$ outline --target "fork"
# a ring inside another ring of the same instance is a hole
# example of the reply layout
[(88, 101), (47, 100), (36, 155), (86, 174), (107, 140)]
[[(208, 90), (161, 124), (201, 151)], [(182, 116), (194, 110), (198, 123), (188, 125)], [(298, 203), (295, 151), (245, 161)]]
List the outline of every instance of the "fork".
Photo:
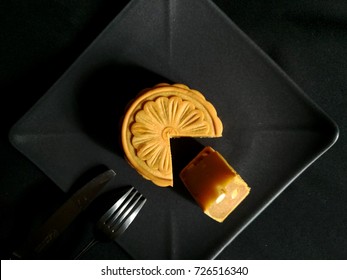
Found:
[(95, 245), (103, 239), (101, 238), (97, 238), (97, 232), (105, 239), (110, 241), (114, 241), (123, 234), (136, 217), (146, 202), (148, 200), (132, 186), (128, 191), (113, 204), (102, 216), (98, 221), (95, 226), (96, 232), (93, 239), (85, 246), (75, 258), (78, 259), (90, 249)]

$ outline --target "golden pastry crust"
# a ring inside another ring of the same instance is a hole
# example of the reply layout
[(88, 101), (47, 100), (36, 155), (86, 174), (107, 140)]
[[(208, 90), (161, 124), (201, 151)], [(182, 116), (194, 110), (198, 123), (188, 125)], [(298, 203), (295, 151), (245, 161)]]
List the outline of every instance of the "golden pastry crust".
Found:
[(162, 83), (155, 86), (149, 89), (143, 90), (127, 109), (122, 125), (121, 138), (125, 155), (130, 164), (145, 178), (151, 180), (154, 184), (164, 187), (173, 185), (172, 162), (170, 144), (170, 138), (179, 137), (218, 137), (222, 136), (223, 126), (213, 105), (207, 101), (201, 93), (182, 84), (175, 84), (171, 85)]

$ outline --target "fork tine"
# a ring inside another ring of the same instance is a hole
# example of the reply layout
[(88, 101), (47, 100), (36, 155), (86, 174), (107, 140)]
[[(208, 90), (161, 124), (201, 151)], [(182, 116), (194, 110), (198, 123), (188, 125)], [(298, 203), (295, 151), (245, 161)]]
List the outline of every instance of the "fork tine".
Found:
[(138, 214), (144, 205), (146, 203), (147, 199), (141, 195), (140, 196), (136, 201), (132, 207), (133, 211), (129, 214), (130, 210), (123, 214), (121, 219), (119, 219), (117, 223), (112, 226), (111, 231), (112, 235), (110, 236), (113, 240), (119, 236), (124, 233), (125, 230), (127, 229)]
[(117, 215), (116, 215), (111, 219), (106, 223), (108, 223), (110, 228), (112, 228), (117, 224), (122, 223), (122, 221), (132, 210), (136, 205), (141, 198), (143, 197), (142, 194), (141, 194), (136, 191), (135, 191), (134, 195), (127, 201), (126, 207), (121, 207), (123, 208), (118, 211), (117, 209)]
[(138, 194), (138, 191), (134, 189), (132, 193), (128, 195), (127, 199), (123, 202), (122, 206), (118, 209), (107, 219), (106, 224), (107, 224), (111, 227), (114, 223), (119, 217), (125, 211), (130, 208), (131, 210), (132, 206), (133, 202), (134, 204), (133, 199), (135, 199)]
[[(124, 200), (122, 205), (116, 209), (116, 208), (111, 209), (114, 211), (104, 222), (105, 225), (109, 227), (107, 228), (111, 228), (114, 223), (125, 210), (126, 212), (129, 207), (133, 207), (132, 206), (132, 203), (131, 205), (133, 199), (136, 195), (138, 193), (134, 188), (131, 193), (129, 193), (125, 200)], [(129, 205), (130, 203), (130, 206)]]
[(132, 187), (119, 199), (118, 199), (116, 203), (101, 217), (98, 223), (99, 224), (105, 224), (106, 222), (116, 211), (123, 203), (134, 189), (134, 187)]

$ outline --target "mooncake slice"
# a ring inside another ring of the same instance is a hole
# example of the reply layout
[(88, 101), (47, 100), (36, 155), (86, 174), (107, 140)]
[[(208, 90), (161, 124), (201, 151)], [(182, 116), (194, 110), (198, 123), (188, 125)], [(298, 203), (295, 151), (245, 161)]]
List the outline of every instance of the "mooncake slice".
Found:
[(246, 197), (250, 193), (250, 189), (246, 182), (241, 177), (229, 164), (222, 155), (207, 145), (180, 173), (180, 177), (186, 187), (206, 215), (219, 222), (223, 222), (228, 216)]
[(143, 177), (151, 181), (158, 186), (165, 187), (173, 185), (172, 162), (170, 143), (170, 138), (179, 137), (222, 137), (223, 126), (213, 105), (205, 99), (201, 93), (182, 84), (175, 84), (171, 85), (163, 83), (141, 92), (137, 98), (129, 105), (125, 114), (122, 126), (121, 137), (124, 152), (127, 160)]

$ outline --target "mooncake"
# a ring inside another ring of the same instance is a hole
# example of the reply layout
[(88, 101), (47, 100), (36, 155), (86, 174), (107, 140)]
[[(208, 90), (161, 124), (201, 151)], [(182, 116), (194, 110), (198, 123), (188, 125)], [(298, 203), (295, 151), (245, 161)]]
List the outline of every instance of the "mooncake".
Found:
[(187, 86), (182, 84), (172, 84), (162, 83), (151, 88), (143, 90), (128, 106), (123, 120), (121, 132), (121, 140), (125, 156), (130, 165), (134, 168), (145, 178), (152, 181), (155, 185), (163, 187), (173, 186), (172, 159), (170, 145), (170, 138), (181, 137), (221, 137), (223, 129), (222, 122), (218, 116), (215, 108), (204, 96), (201, 92), (191, 89)]

